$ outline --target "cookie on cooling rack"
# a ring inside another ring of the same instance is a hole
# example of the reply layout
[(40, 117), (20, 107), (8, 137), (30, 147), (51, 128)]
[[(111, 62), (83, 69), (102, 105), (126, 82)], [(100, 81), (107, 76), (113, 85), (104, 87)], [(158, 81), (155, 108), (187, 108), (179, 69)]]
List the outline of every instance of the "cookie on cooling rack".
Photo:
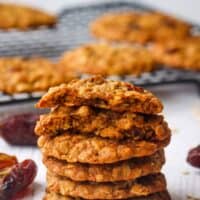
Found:
[(94, 75), (98, 74), (106, 76), (113, 75), (134, 75), (138, 76), (145, 72), (150, 72), (156, 68), (156, 64), (150, 52), (143, 48), (139, 47), (135, 47), (127, 45), (115, 45), (103, 43), (97, 43), (95, 44), (91, 44), (85, 45), (71, 51), (65, 53), (61, 59), (60, 64), (64, 66), (65, 70), (69, 71), (68, 70), (78, 74), (84, 73), (87, 74), (94, 74)]
[(72, 77), (67, 75), (68, 74), (63, 73), (59, 66), (53, 63), (49, 60), (45, 58), (29, 58), (29, 59), (21, 57), (9, 57), (5, 58), (0, 58), (0, 91), (10, 94), (27, 92), (31, 92), (46, 91), (50, 87), (58, 85), (64, 82), (68, 82)]
[(166, 15), (162, 13), (156, 12), (136, 12), (111, 13), (106, 14), (100, 17), (91, 24), (91, 32), (95, 37), (113, 41), (133, 42), (144, 43), (154, 41), (164, 41), (170, 38), (178, 38), (188, 36), (190, 32), (191, 26), (185, 22), (182, 21), (171, 16)]
[(8, 30), (13, 28), (16, 29), (24, 30), (32, 28), (36, 28), (43, 25), (48, 26), (53, 26), (56, 22), (56, 17), (39, 10), (25, 6), (5, 3), (0, 3), (0, 29)]
[(200, 71), (200, 36), (195, 36), (197, 37), (192, 37), (180, 40), (175, 39), (160, 43), (153, 44), (150, 48), (152, 52), (152, 54), (157, 61), (158, 62), (165, 65), (167, 67), (172, 67), (180, 69), (193, 70)]

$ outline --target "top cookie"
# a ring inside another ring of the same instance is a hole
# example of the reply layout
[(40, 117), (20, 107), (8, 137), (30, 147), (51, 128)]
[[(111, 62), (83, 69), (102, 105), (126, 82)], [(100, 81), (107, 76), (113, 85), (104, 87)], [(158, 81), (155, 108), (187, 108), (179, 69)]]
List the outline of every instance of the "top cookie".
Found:
[(152, 56), (150, 52), (144, 48), (138, 47), (134, 47), (127, 45), (114, 45), (103, 43), (97, 43), (95, 44), (91, 44), (85, 45), (76, 49), (65, 53), (61, 59), (60, 64), (64, 66), (65, 70), (80, 74), (82, 73), (91, 74), (96, 74), (108, 76), (111, 75), (135, 75), (137, 76), (145, 72), (148, 72), (154, 70), (156, 65)]
[(197, 37), (192, 37), (180, 40), (175, 39), (166, 41), (167, 42), (162, 43), (158, 43), (154, 44), (151, 46), (152, 54), (158, 62), (167, 66), (168, 67), (173, 67), (181, 69), (193, 70), (197, 70), (200, 71), (200, 36), (195, 36)]
[(37, 107), (44, 108), (50, 107), (54, 107), (58, 105), (76, 106), (85, 105), (92, 106), (101, 108), (113, 110), (119, 112), (123, 112), (125, 111), (152, 114), (160, 113), (163, 108), (162, 104), (159, 99), (149, 92), (139, 87), (137, 87), (129, 83), (119, 81), (115, 81), (107, 80), (100, 76), (96, 76), (87, 79), (75, 80), (67, 84), (63, 84), (60, 86), (52, 88), (43, 96), (37, 104)]
[(163, 41), (170, 38), (178, 38), (187, 36), (190, 32), (190, 25), (180, 20), (170, 16), (157, 12), (126, 12), (122, 13), (112, 13), (106, 14), (102, 16), (92, 23), (91, 27), (91, 31), (93, 35), (99, 38), (102, 38), (113, 41), (119, 41), (134, 42), (143, 43), (160, 40)]
[(29, 59), (21, 57), (9, 57), (5, 58), (0, 58), (0, 91), (11, 94), (16, 93), (28, 92), (41, 91), (46, 91), (50, 87), (58, 85), (64, 82), (68, 82), (71, 78), (71, 77), (63, 73), (59, 66), (58, 66), (47, 59), (43, 58), (29, 58)]
[(51, 26), (55, 24), (56, 22), (56, 17), (52, 15), (46, 13), (42, 11), (24, 6), (12, 4), (8, 4), (0, 3), (0, 29), (4, 29), (7, 30), (13, 28), (19, 29), (23, 30), (31, 28), (35, 28), (42, 25)]

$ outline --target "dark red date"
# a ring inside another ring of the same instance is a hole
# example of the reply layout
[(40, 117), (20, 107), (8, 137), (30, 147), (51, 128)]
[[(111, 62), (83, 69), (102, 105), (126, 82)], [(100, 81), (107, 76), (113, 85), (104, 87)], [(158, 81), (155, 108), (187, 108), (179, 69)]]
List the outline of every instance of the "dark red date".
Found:
[(33, 181), (36, 175), (37, 171), (37, 167), (34, 161), (30, 160), (26, 160), (13, 166), (9, 173), (1, 180), (0, 181), (0, 199), (3, 200), (8, 200), (13, 198), (19, 193), (24, 191)]
[(200, 145), (198, 145), (198, 146), (190, 150), (187, 157), (187, 162), (193, 166), (194, 167), (200, 168)]
[(37, 143), (37, 137), (34, 132), (34, 128), (36, 124), (36, 122), (39, 118), (39, 116), (38, 114), (28, 113), (27, 114), (23, 114), (15, 115), (9, 117), (0, 122), (0, 135), (9, 143), (15, 145), (36, 145)]

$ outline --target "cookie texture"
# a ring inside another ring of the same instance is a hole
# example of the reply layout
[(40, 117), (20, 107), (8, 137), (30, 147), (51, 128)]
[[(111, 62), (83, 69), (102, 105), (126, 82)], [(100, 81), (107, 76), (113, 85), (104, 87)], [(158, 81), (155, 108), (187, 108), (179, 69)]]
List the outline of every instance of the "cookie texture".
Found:
[(141, 196), (146, 196), (157, 192), (161, 192), (166, 190), (166, 183), (164, 175), (160, 174), (151, 175), (144, 177), (138, 179), (133, 181), (128, 181), (113, 183), (106, 183), (84, 182), (75, 182), (69, 179), (62, 177), (56, 176), (48, 171), (47, 178), (47, 190), (64, 195), (75, 197), (78, 197), (86, 199), (124, 199)]
[[(165, 192), (161, 192), (153, 194), (147, 196), (139, 197), (130, 198), (127, 200), (171, 200), (171, 199), (167, 191), (163, 191)], [(67, 196), (64, 196), (53, 192), (49, 192), (47, 191), (44, 198), (42, 199), (45, 200), (80, 200), (83, 198), (75, 198)]]
[(79, 106), (84, 105), (92, 106), (116, 111), (121, 112), (127, 111), (132, 112), (138, 112), (152, 114), (161, 113), (163, 106), (159, 99), (149, 92), (139, 87), (137, 87), (129, 83), (124, 82), (107, 80), (100, 76), (95, 76), (87, 79), (74, 80), (67, 84), (63, 84), (60, 86), (51, 88), (40, 100), (37, 104), (37, 107), (44, 108), (50, 107), (54, 107), (57, 105)]
[(145, 43), (155, 41), (164, 41), (171, 38), (182, 38), (188, 36), (190, 33), (191, 26), (185, 22), (170, 16), (168, 16), (162, 13), (156, 12), (124, 12), (120, 13), (109, 13), (102, 16), (95, 20), (91, 25), (91, 32), (95, 37), (113, 41), (132, 42), (136, 42), (144, 44)]
[(64, 82), (68, 82), (72, 77), (66, 75), (62, 73), (62, 69), (58, 66), (49, 60), (45, 58), (33, 58), (13, 57), (6, 58), (0, 58), (0, 78), (1, 82), (0, 87), (0, 91), (11, 94), (16, 93), (28, 92), (41, 91), (46, 91), (50, 87), (58, 85)]
[(90, 74), (107, 76), (112, 75), (134, 75), (138, 76), (145, 72), (150, 72), (156, 68), (156, 64), (151, 54), (147, 49), (139, 47), (134, 47), (127, 45), (115, 45), (103, 43), (98, 43), (92, 44), (85, 45), (71, 51), (66, 52), (62, 57), (60, 61), (60, 64), (65, 67), (66, 70), (72, 72), (76, 74)]
[(0, 29), (8, 30), (13, 28), (22, 30), (26, 30), (32, 28), (36, 28), (43, 25), (48, 26), (53, 26), (56, 22), (57, 20), (55, 16), (46, 13), (37, 9), (19, 5), (4, 3), (0, 3), (0, 20), (1, 18), (0, 25)]
[(161, 43), (157, 43), (151, 46), (151, 48), (152, 54), (157, 61), (158, 62), (165, 65), (167, 67), (172, 67), (180, 69), (193, 70), (195, 70), (200, 71), (200, 36), (195, 36), (197, 37), (192, 37), (180, 40), (175, 39), (165, 42)]
[(107, 139), (95, 136), (91, 137), (85, 136), (87, 135), (74, 134), (66, 132), (61, 135), (55, 137), (41, 136), (38, 141), (38, 145), (45, 156), (51, 156), (58, 159), (63, 160), (74, 163), (75, 162), (96, 164), (111, 163), (136, 157), (141, 157), (151, 155), (168, 144), (170, 140), (170, 137), (162, 141), (157, 142), (139, 141), (135, 141), (131, 139), (126, 139), (118, 141), (117, 140)]
[(170, 130), (166, 122), (164, 121), (163, 116), (157, 115), (146, 115), (128, 112), (120, 113), (113, 111), (86, 106), (74, 107), (67, 107), (59, 106), (52, 110), (51, 113), (40, 116), (40, 120), (38, 121), (36, 126), (35, 131), (38, 135), (56, 135), (68, 130), (72, 130), (78, 132), (89, 135), (93, 134), (101, 136), (101, 137), (119, 139), (128, 138), (132, 138), (135, 140), (149, 140), (147, 141), (163, 140), (170, 136)]
[(113, 182), (120, 181), (133, 180), (137, 178), (151, 174), (159, 173), (165, 161), (164, 151), (162, 150), (150, 156), (146, 157), (138, 158), (134, 158), (130, 160), (127, 160), (112, 164), (96, 165), (85, 164), (77, 163), (68, 163), (64, 161), (59, 160), (52, 157), (44, 157), (43, 162), (49, 171), (60, 176), (63, 176), (75, 181), (81, 181), (104, 182)]

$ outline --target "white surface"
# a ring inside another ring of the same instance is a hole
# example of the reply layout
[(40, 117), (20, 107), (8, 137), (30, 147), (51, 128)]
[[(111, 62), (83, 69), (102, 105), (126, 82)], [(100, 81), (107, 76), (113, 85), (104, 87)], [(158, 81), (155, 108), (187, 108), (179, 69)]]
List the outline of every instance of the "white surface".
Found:
[[(173, 135), (171, 145), (166, 149), (167, 162), (164, 169), (168, 182), (168, 187), (173, 200), (186, 200), (187, 195), (193, 196), (200, 199), (200, 171), (197, 170), (189, 166), (185, 161), (188, 150), (192, 147), (200, 143), (199, 128), (200, 130), (200, 98), (194, 85), (179, 85), (177, 86), (169, 86), (152, 89), (163, 101), (165, 107), (164, 114), (169, 124), (173, 131)], [(27, 200), (38, 200), (42, 199), (43, 192), (45, 188), (45, 169), (41, 162), (41, 154), (37, 149), (17, 147), (11, 147), (0, 140), (0, 151), (16, 155), (21, 160), (28, 158), (34, 159), (37, 163), (39, 167), (38, 175), (33, 186), (33, 190), (28, 197), (24, 198)], [(200, 15), (199, 11), (200, 5), (200, 1), (191, 0), (189, 1), (185, 0), (173, 1), (174, 0), (166, 1), (161, 0), (157, 1), (147, 0), (145, 1), (153, 4), (151, 5), (156, 5), (164, 10), (183, 16), (190, 20), (193, 20), (200, 23)], [(82, 4), (86, 3), (89, 1), (73, 0), (48, 0), (44, 1), (34, 0), (19, 0), (19, 2), (26, 2), (31, 3), (37, 6), (44, 7), (53, 12), (57, 12), (65, 5), (72, 5), (78, 2)], [(184, 175), (184, 172), (189, 172), (189, 175)]]
[[(128, 0), (126, 1), (135, 2), (140, 2), (154, 7), (173, 14), (177, 15), (186, 19), (194, 22), (200, 24), (200, 11), (199, 13), (200, 7), (200, 1), (198, 0), (146, 0)], [(108, 2), (109, 0), (55, 0), (44, 0), (46, 1), (40, 0), (0, 0), (0, 1), (9, 2), (21, 3), (30, 4), (34, 6), (43, 8), (51, 12), (59, 12), (59, 11), (67, 6), (82, 5), (86, 5), (89, 3), (103, 2)], [(119, 0), (110, 0), (113, 1), (114, 2)]]

